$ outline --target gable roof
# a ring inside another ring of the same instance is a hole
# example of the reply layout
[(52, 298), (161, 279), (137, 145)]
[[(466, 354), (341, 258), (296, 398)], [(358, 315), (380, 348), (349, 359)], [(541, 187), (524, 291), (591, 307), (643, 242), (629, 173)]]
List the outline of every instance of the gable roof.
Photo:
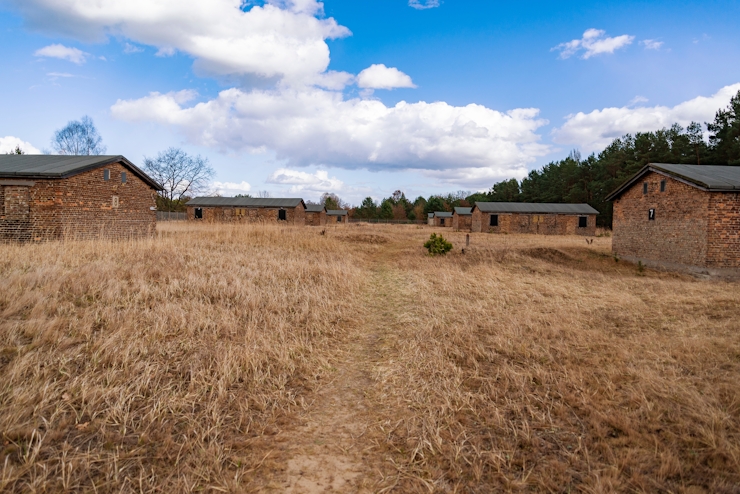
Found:
[(346, 216), (349, 212), (346, 210), (327, 210), (327, 216)]
[(472, 209), (478, 208), (481, 212), (490, 213), (510, 213), (533, 214), (576, 214), (580, 215), (597, 214), (600, 213), (588, 204), (537, 203), (499, 202), (476, 202)]
[(454, 213), (460, 215), (471, 215), (472, 213), (472, 208), (470, 207), (455, 207), (454, 209)]
[(12, 154), (10, 155), (0, 155), (0, 178), (10, 178), (63, 179), (94, 169), (115, 163), (120, 163), (127, 168), (155, 190), (163, 190), (162, 186), (123, 156), (119, 155), (20, 155)]
[(607, 196), (605, 200), (612, 201), (618, 197), (649, 171), (665, 175), (706, 191), (731, 192), (740, 192), (740, 166), (734, 166), (696, 165), (678, 164), (649, 163), (619, 187)]
[(300, 205), (306, 206), (304, 202), (301, 198), (260, 198), (238, 197), (196, 197), (187, 202), (185, 206), (212, 207), (243, 207), (247, 208), (251, 207), (258, 208), (294, 208)]
[(452, 216), (452, 212), (436, 211), (433, 213), (435, 217), (442, 218), (451, 218)]
[(307, 204), (306, 207), (306, 212), (310, 212), (312, 213), (326, 211), (324, 205), (320, 204)]

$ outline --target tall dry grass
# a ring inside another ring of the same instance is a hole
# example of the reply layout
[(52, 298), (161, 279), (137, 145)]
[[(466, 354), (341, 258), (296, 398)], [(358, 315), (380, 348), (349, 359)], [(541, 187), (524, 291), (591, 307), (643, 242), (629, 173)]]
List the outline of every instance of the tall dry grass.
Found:
[(138, 491), (181, 492), (208, 490), (237, 491), (254, 484), (252, 476), (266, 453), (252, 447), (252, 439), (278, 432), (325, 373), (333, 350), (354, 323), (353, 297), (361, 287), (361, 270), (342, 254), (342, 245), (312, 231), (265, 226), (195, 226), (172, 223), (160, 225), (157, 239), (132, 242), (95, 241), (0, 246), (0, 491)]
[(376, 384), (370, 397), (387, 411), (379, 424), (398, 472), (395, 485), (398, 491), (481, 492), (522, 491), (557, 492), (740, 492), (740, 291), (737, 284), (698, 280), (687, 276), (638, 270), (636, 266), (617, 262), (610, 256), (610, 239), (597, 238), (591, 246), (579, 237), (473, 235), (471, 247), (462, 255), (463, 234), (447, 233), (457, 248), (445, 258), (427, 257), (419, 246), (430, 231), (385, 231), (397, 249), (385, 259), (387, 281), (414, 298), (396, 311), (387, 347), (389, 357), (376, 368)]

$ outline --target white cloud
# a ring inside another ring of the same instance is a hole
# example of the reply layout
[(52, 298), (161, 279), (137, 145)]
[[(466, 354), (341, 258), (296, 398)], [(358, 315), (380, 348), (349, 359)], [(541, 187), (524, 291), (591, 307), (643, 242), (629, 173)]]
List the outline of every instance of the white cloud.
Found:
[(78, 38), (103, 40), (108, 35), (121, 36), (137, 43), (156, 47), (162, 57), (181, 51), (195, 58), (195, 67), (202, 72), (219, 75), (256, 75), (261, 77), (282, 79), (284, 83), (314, 84), (326, 70), (329, 64), (329, 49), (325, 41), (350, 35), (350, 31), (331, 18), (319, 18), (324, 6), (315, 0), (274, 0), (246, 9), (242, 0), (129, 0), (10, 0), (25, 16), (28, 22), (38, 28), (68, 34)]
[(50, 72), (50, 73), (45, 74), (52, 79), (63, 78), (71, 78), (75, 77), (73, 74), (67, 73)]
[(360, 88), (377, 89), (412, 88), (416, 87), (413, 83), (411, 77), (394, 67), (389, 68), (382, 64), (374, 64), (359, 73), (357, 77), (357, 83)]
[(666, 106), (606, 108), (588, 113), (581, 112), (567, 116), (563, 126), (553, 131), (554, 141), (561, 144), (577, 145), (584, 152), (598, 151), (603, 149), (614, 139), (628, 133), (654, 131), (678, 123), (684, 127), (693, 121), (702, 122), (713, 120), (717, 110), (727, 106), (730, 100), (740, 89), (740, 82), (723, 88), (710, 97), (700, 96), (671, 107)]
[(38, 57), (56, 58), (69, 61), (79, 65), (85, 63), (86, 58), (90, 55), (76, 48), (68, 47), (61, 44), (53, 44), (37, 50), (34, 55)]
[(648, 98), (638, 95), (637, 95), (629, 102), (628, 106), (632, 106), (641, 103), (645, 103), (649, 101)]
[(124, 50), (123, 48), (124, 53), (128, 54), (139, 53), (144, 51), (144, 49), (143, 48), (127, 42), (124, 45)]
[(318, 170), (314, 173), (312, 173), (284, 168), (280, 168), (271, 174), (266, 181), (266, 183), (273, 184), (286, 185), (290, 186), (289, 193), (309, 192), (317, 194), (321, 194), (325, 192), (342, 192), (345, 188), (344, 182), (334, 177), (329, 178), (327, 170)]
[(409, 6), (418, 10), (428, 9), (435, 8), (440, 6), (440, 0), (409, 0), (408, 3)]
[(28, 142), (24, 141), (19, 138), (12, 136), (7, 136), (3, 137), (0, 137), (0, 154), (5, 154), (13, 152), (18, 146), (27, 154), (42, 154), (42, 152), (38, 149)]
[(559, 45), (551, 49), (551, 51), (560, 50), (560, 58), (566, 59), (582, 51), (582, 58), (587, 59), (593, 56), (606, 53), (610, 54), (620, 48), (627, 46), (633, 42), (635, 36), (629, 35), (624, 35), (613, 37), (605, 37), (605, 31), (591, 28), (585, 31), (581, 39), (576, 39)]
[(119, 100), (111, 109), (113, 117), (133, 122), (154, 121), (180, 128), (192, 142), (226, 151), (252, 151), (267, 147), (290, 166), (320, 165), (353, 169), (364, 168), (371, 170), (489, 168), (503, 175), (526, 168), (526, 164), (550, 151), (547, 145), (540, 144), (536, 130), (548, 122), (539, 118), (537, 109), (518, 109), (503, 113), (478, 105), (455, 107), (443, 102), (399, 103), (391, 108), (376, 100), (344, 99), (341, 94), (313, 88), (292, 89), (282, 88), (269, 91), (230, 89), (223, 91), (215, 99), (186, 107), (182, 104), (192, 93), (153, 94), (137, 100)]
[(251, 189), (251, 185), (247, 182), (243, 181), (239, 183), (231, 182), (224, 182), (214, 181), (213, 186), (218, 193), (224, 196), (233, 196), (239, 194), (245, 194), (249, 193)]
[(665, 42), (650, 39), (646, 39), (639, 42), (646, 48), (644, 49), (653, 50), (659, 50)]

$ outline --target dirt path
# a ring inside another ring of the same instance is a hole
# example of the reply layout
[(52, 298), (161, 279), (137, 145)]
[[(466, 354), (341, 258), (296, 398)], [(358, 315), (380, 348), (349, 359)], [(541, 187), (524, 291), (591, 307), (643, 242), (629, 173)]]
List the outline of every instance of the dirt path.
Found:
[(282, 488), (291, 493), (354, 492), (375, 492), (389, 485), (390, 479), (383, 475), (390, 467), (377, 446), (377, 411), (365, 393), (373, 384), (373, 370), (387, 358), (392, 351), (398, 304), (403, 300), (402, 280), (398, 273), (391, 271), (382, 258), (374, 259), (364, 299), (364, 324), (350, 336), (348, 344), (343, 348), (331, 381), (322, 387), (302, 418), (302, 425), (289, 432), (287, 456), (287, 478)]

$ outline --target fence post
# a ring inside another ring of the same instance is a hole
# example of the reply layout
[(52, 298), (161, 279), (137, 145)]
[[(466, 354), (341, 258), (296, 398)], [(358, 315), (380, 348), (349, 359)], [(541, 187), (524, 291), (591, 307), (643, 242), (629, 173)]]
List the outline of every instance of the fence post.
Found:
[(468, 234), (466, 234), (466, 246), (467, 248), (470, 244), (470, 235)]

